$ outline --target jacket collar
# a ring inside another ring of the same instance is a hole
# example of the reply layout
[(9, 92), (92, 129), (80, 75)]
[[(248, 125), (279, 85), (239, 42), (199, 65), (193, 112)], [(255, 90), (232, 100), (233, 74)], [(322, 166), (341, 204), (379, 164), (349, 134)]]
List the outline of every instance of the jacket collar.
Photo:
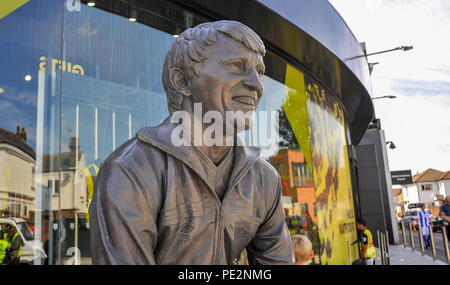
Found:
[[(138, 139), (159, 149), (181, 161), (199, 175), (200, 177), (209, 187), (214, 193), (217, 171), (217, 166), (201, 151), (194, 146), (176, 146), (172, 144), (171, 137), (172, 131), (177, 125), (171, 122), (171, 118), (169, 115), (159, 126), (153, 127), (147, 127), (140, 129), (137, 133)], [(256, 147), (236, 146), (234, 149), (234, 163), (228, 186), (228, 190), (239, 182), (239, 181), (257, 160), (260, 154), (260, 149)]]

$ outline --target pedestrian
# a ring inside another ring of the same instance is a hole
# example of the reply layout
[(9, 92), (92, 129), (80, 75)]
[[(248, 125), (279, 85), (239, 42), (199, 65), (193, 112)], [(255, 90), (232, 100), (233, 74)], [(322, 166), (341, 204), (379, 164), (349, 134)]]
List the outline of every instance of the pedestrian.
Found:
[(445, 197), (445, 201), (444, 205), (440, 207), (440, 216), (443, 220), (447, 236), (450, 242), (450, 196)]
[(362, 254), (365, 261), (365, 265), (375, 265), (375, 261), (376, 251), (373, 242), (373, 237), (370, 231), (367, 227), (367, 222), (363, 219), (359, 218), (357, 221), (357, 228), (360, 232), (359, 236), (361, 244), (362, 244)]
[(312, 248), (312, 244), (308, 237), (304, 235), (295, 235), (291, 237), (292, 241), (292, 244), (294, 252), (295, 260), (295, 264), (298, 265), (310, 265), (314, 257), (314, 252)]
[(430, 232), (429, 227), (430, 225), (431, 215), (425, 204), (422, 204), (421, 211), (418, 212), (418, 217), (422, 232), (423, 239), (425, 244), (425, 248), (428, 248), (430, 245), (429, 241), (430, 237)]
[(9, 247), (9, 243), (7, 238), (7, 234), (2, 231), (0, 233), (0, 265), (2, 265), (8, 249)]
[(9, 224), (6, 226), (7, 232), (7, 237), (9, 241), (9, 246), (5, 256), (4, 263), (11, 265), (19, 265), (20, 263), (21, 251), (22, 251), (23, 243), (22, 239), (14, 225)]

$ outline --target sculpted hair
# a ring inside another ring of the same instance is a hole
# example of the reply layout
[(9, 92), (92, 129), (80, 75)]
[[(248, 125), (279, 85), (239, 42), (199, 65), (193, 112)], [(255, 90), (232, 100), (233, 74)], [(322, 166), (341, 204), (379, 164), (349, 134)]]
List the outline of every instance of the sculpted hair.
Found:
[(188, 78), (195, 76), (199, 76), (200, 73), (198, 64), (205, 60), (209, 55), (209, 49), (217, 42), (217, 34), (221, 33), (241, 43), (251, 50), (265, 56), (265, 48), (263, 43), (259, 36), (252, 30), (241, 23), (235, 21), (223, 20), (224, 21), (210, 22), (201, 24), (193, 28), (190, 28), (180, 34), (170, 48), (165, 58), (162, 76), (162, 82), (167, 95), (168, 107), (170, 114), (180, 109), (183, 101), (183, 95), (178, 92), (172, 85), (169, 78), (169, 73), (172, 68), (178, 68), (183, 71)]

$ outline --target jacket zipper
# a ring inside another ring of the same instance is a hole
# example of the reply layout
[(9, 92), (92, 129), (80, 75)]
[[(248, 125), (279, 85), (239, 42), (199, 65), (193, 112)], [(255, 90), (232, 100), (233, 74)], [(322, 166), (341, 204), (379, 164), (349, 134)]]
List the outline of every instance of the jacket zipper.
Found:
[(218, 223), (218, 231), (216, 247), (216, 255), (214, 264), (219, 264), (222, 246), (222, 243), (221, 243), (223, 228), (222, 230), (223, 224), (223, 215), (222, 206), (221, 204), (219, 208)]
[(215, 264), (219, 264), (220, 257), (221, 253), (222, 245), (221, 241), (222, 237), (223, 227), (223, 205), (226, 199), (227, 194), (236, 186), (242, 179), (249, 169), (245, 171), (241, 172), (237, 178), (236, 178), (234, 183), (225, 191), (221, 202), (220, 199), (216, 196), (218, 195), (214, 195), (217, 199), (219, 203), (219, 220), (218, 230), (219, 230), (218, 235), (215, 236), (218, 237), (217, 243), (215, 247), (215, 252), (216, 252), (214, 265)]

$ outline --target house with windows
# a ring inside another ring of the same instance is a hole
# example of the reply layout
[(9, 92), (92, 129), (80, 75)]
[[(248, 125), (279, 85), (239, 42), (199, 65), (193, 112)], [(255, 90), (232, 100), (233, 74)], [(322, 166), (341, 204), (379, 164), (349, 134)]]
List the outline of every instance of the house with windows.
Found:
[(445, 193), (445, 196), (449, 196), (450, 194), (450, 170), (445, 172), (438, 178), (438, 185), (437, 185), (440, 192)]
[(270, 158), (270, 162), (280, 175), (283, 199), (285, 202), (285, 208), (289, 213), (291, 215), (302, 215), (303, 212), (310, 212), (314, 210), (315, 193), (315, 189), (313, 185), (313, 177), (307, 163), (303, 152), (299, 150), (289, 149), (281, 149), (276, 156)]
[(413, 184), (404, 185), (402, 189), (402, 193), (405, 209), (409, 204), (416, 203), (424, 203), (435, 217), (438, 213), (440, 204), (441, 205), (446, 195), (450, 195), (450, 171), (444, 172), (430, 168), (413, 176)]
[(16, 134), (0, 127), (0, 217), (7, 217), (11, 216), (26, 219), (30, 218), (30, 212), (34, 211), (35, 207), (36, 193), (34, 185), (35, 183), (35, 176), (36, 154), (32, 147), (27, 142), (27, 137), (25, 129), (18, 126)]

